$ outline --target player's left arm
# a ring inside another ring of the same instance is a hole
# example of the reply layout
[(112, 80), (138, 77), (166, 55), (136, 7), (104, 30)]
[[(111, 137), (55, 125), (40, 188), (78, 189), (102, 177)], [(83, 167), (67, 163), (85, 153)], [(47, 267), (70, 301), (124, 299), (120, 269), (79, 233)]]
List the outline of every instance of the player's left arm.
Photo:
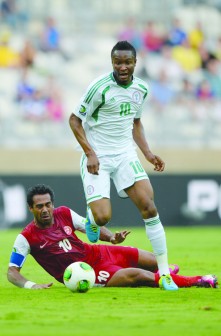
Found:
[(113, 234), (110, 230), (103, 226), (103, 227), (100, 228), (100, 236), (99, 240), (109, 242), (112, 244), (119, 244), (123, 242), (126, 238), (129, 233), (130, 235), (130, 231), (124, 230), (119, 232), (117, 231), (114, 233)]
[(165, 166), (165, 164), (163, 160), (158, 156), (152, 153), (150, 149), (147, 141), (145, 137), (145, 134), (142, 122), (141, 122), (140, 118), (136, 118), (138, 119), (134, 119), (133, 134), (133, 138), (135, 142), (140, 149), (144, 156), (148, 161), (154, 165), (154, 170), (161, 172), (164, 170)]

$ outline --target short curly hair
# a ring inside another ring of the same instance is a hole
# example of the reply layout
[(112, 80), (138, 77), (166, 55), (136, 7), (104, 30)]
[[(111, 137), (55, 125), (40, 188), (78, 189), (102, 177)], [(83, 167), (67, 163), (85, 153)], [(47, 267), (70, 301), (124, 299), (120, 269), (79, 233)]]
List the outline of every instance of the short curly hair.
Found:
[(129, 43), (129, 42), (125, 40), (126, 41), (121, 41), (117, 42), (113, 48), (112, 47), (111, 53), (111, 57), (113, 57), (114, 52), (117, 50), (127, 50), (132, 51), (134, 57), (136, 58), (136, 50), (133, 45)]
[(33, 197), (36, 195), (42, 195), (49, 194), (51, 198), (52, 203), (54, 203), (54, 191), (48, 186), (43, 184), (39, 184), (29, 188), (27, 194), (27, 202), (29, 206), (29, 207), (33, 207)]

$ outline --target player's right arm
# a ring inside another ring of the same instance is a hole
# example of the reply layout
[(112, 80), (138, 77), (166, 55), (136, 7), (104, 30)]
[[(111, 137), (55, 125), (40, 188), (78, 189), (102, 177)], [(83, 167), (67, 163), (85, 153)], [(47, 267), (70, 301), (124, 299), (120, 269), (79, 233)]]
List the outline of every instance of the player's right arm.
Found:
[(25, 237), (21, 234), (19, 234), (16, 239), (14, 245), (12, 253), (10, 259), (7, 275), (8, 280), (14, 285), (21, 288), (32, 289), (38, 289), (49, 288), (52, 284), (53, 283), (45, 284), (37, 284), (25, 278), (20, 272), (21, 269), (26, 259), (26, 258), (30, 251), (30, 247), (28, 242)]
[(89, 173), (93, 174), (98, 175), (99, 167), (99, 161), (96, 154), (91, 146), (88, 141), (83, 127), (82, 125), (82, 121), (79, 117), (72, 113), (69, 119), (69, 123), (72, 131), (74, 134), (78, 142), (79, 143), (88, 159), (87, 164), (87, 168)]

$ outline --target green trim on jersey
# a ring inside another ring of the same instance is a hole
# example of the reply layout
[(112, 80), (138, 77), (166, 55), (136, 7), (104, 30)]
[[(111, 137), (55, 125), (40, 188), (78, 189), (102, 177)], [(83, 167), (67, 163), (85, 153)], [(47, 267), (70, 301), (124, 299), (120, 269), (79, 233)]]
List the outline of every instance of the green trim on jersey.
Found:
[(85, 153), (84, 153), (81, 159), (80, 165), (81, 175), (82, 180), (84, 180), (85, 175), (84, 168), (84, 161), (85, 161), (87, 157), (86, 157)]
[(138, 84), (143, 90), (144, 88), (145, 93), (143, 99), (145, 99), (146, 95), (147, 97), (148, 92), (147, 88), (143, 85), (142, 84)]
[(99, 199), (103, 198), (102, 195), (98, 195), (91, 197), (87, 198), (87, 202), (91, 201), (95, 199)]
[(98, 119), (98, 114), (99, 110), (105, 103), (105, 96), (106, 92), (110, 89), (110, 86), (107, 86), (102, 92), (102, 101), (100, 105), (96, 108), (92, 115), (92, 116), (96, 122)]
[(89, 104), (91, 100), (97, 91), (102, 85), (107, 83), (110, 79), (111, 81), (111, 75), (108, 75), (108, 76), (101, 79), (94, 84), (90, 89), (87, 94), (87, 96), (86, 96), (84, 101), (88, 104)]

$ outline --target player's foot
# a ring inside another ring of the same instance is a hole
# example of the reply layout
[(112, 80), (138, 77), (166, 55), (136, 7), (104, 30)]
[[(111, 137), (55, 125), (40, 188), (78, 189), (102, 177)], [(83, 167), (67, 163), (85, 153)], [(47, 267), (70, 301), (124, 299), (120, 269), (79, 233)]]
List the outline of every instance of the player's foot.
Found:
[(169, 271), (170, 269), (170, 275), (172, 273), (173, 274), (177, 274), (179, 271), (179, 266), (175, 264), (170, 264), (169, 267), (170, 265)]
[(178, 290), (178, 287), (174, 282), (171, 276), (169, 274), (167, 275), (162, 275), (160, 278), (159, 283), (159, 287), (164, 290), (175, 291), (173, 290)]
[(86, 217), (86, 221), (85, 226), (86, 234), (90, 242), (94, 243), (97, 242), (100, 236), (100, 227), (95, 224), (91, 223), (91, 222), (88, 215)]
[(199, 284), (196, 286), (200, 287), (213, 288), (218, 288), (218, 278), (214, 275), (205, 275), (204, 277), (203, 275), (199, 281)]

